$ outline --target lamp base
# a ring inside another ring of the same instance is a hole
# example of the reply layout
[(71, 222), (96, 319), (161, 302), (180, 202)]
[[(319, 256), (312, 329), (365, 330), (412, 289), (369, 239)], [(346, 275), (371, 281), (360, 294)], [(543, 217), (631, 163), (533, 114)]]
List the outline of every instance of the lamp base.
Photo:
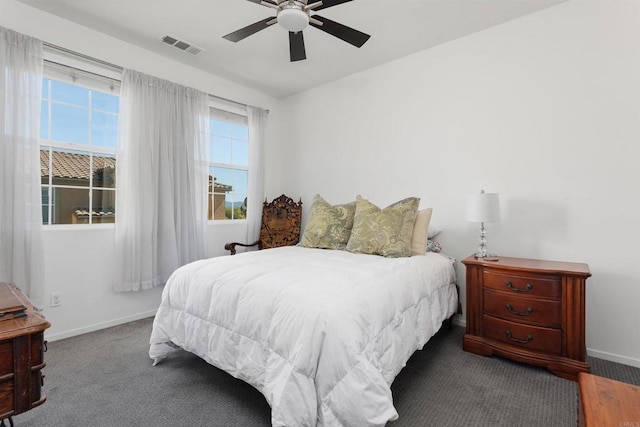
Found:
[(499, 259), (497, 255), (495, 254), (483, 254), (478, 252), (474, 254), (475, 259), (476, 258), (481, 259), (484, 261), (499, 261)]

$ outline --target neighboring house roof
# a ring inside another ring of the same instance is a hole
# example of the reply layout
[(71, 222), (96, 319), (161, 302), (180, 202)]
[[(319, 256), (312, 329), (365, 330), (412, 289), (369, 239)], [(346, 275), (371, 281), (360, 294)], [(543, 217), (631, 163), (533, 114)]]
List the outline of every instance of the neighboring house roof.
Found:
[[(90, 180), (90, 155), (84, 154), (56, 151), (52, 151), (53, 162), (52, 167), (52, 175), (59, 178), (80, 179)], [(112, 157), (94, 155), (93, 159), (95, 171), (103, 170), (108, 168), (115, 169), (116, 163), (116, 159)], [(47, 176), (49, 167), (48, 162), (49, 158), (48, 151), (42, 150), (40, 158), (41, 176)]]
[[(80, 179), (89, 180), (90, 176), (90, 156), (86, 154), (58, 151), (52, 151), (53, 160), (52, 175), (57, 178)], [(116, 165), (116, 159), (112, 157), (93, 155), (94, 168), (96, 172), (106, 169), (115, 169)], [(49, 150), (41, 150), (40, 162), (41, 172), (41, 176), (48, 176), (49, 162)], [(231, 185), (219, 183), (211, 176), (209, 176), (209, 189), (213, 180), (214, 192), (229, 192), (233, 190)]]
[(214, 189), (216, 193), (223, 192), (228, 192), (232, 191), (232, 186), (230, 185), (219, 183), (216, 180), (216, 178), (209, 175), (209, 190), (211, 193), (211, 183), (213, 179)]
[[(115, 213), (113, 210), (107, 211), (106, 212), (93, 210), (94, 211), (90, 214), (94, 217), (99, 217), (110, 218), (115, 217)], [(89, 210), (87, 209), (83, 209), (79, 208), (74, 211), (75, 216), (79, 218), (88, 218), (89, 216)]]

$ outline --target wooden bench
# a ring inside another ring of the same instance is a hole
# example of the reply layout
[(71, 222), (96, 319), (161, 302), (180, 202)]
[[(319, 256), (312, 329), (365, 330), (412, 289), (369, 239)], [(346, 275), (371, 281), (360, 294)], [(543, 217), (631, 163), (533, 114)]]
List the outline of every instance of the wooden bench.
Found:
[(578, 425), (586, 427), (640, 427), (640, 387), (586, 373), (580, 373), (578, 379), (579, 384)]

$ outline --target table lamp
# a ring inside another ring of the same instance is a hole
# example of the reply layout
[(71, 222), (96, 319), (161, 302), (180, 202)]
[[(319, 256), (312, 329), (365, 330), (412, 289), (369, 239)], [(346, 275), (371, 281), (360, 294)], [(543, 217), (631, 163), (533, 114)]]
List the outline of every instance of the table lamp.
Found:
[(500, 218), (499, 197), (499, 193), (485, 193), (483, 189), (479, 193), (473, 194), (468, 196), (467, 205), (467, 220), (471, 222), (481, 222), (479, 246), (478, 251), (473, 255), (477, 258), (481, 258), (485, 260), (497, 260), (497, 255), (488, 253), (486, 243), (486, 232), (484, 224), (492, 222), (499, 222)]

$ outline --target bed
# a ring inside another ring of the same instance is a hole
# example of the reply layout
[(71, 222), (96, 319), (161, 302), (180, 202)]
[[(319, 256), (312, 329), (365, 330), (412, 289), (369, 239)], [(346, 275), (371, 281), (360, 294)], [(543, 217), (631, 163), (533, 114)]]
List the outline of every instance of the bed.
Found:
[(272, 426), (384, 426), (387, 422), (399, 418), (393, 404), (390, 386), (411, 355), (423, 346), (457, 310), (454, 260), (438, 253), (428, 252), (420, 256), (392, 258), (346, 251), (289, 246), (213, 258), (190, 263), (176, 270), (166, 284), (152, 330), (149, 353), (155, 365), (178, 347), (195, 354), (211, 364), (252, 385), (263, 394), (272, 407)]

